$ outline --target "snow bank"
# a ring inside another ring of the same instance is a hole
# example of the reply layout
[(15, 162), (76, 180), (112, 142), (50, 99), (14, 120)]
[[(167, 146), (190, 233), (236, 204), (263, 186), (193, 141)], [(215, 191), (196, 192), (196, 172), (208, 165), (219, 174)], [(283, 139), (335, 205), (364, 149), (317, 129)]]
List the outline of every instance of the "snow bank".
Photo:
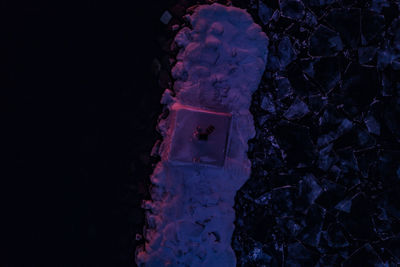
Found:
[[(152, 201), (144, 202), (148, 225), (145, 230), (146, 246), (137, 251), (136, 260), (139, 266), (235, 266), (236, 262), (234, 253), (230, 246), (234, 225), (234, 199), (236, 192), (250, 176), (251, 164), (246, 154), (248, 140), (255, 135), (252, 115), (249, 111), (252, 93), (257, 89), (266, 64), (268, 39), (248, 13), (242, 9), (215, 4), (198, 6), (193, 15), (188, 17), (193, 29), (183, 28), (176, 36), (175, 41), (181, 47), (172, 74), (176, 80), (174, 84), (175, 97), (170, 90), (166, 90), (161, 100), (170, 110), (169, 116), (158, 125), (163, 137), (163, 141), (158, 152), (162, 157), (150, 179), (154, 185), (152, 189)], [(213, 122), (216, 132), (210, 134), (210, 140), (200, 142), (195, 138), (193, 126), (199, 123), (206, 125)], [(202, 155), (199, 159), (194, 157), (195, 153)], [(213, 161), (217, 164), (207, 164)]]

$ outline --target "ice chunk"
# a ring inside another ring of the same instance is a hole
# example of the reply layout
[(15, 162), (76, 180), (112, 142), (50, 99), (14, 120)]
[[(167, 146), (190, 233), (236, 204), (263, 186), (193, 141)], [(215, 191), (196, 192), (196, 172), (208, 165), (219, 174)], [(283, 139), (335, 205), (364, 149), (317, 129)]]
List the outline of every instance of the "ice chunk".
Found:
[(331, 152), (333, 145), (332, 143), (327, 146), (319, 151), (318, 165), (321, 170), (327, 171), (332, 165), (335, 161), (335, 157), (331, 156)]
[(333, 208), (337, 202), (338, 203), (344, 197), (346, 188), (343, 186), (329, 180), (325, 179), (321, 180), (321, 185), (323, 189), (323, 191), (320, 195), (316, 200), (316, 203), (328, 209)]
[(329, 5), (334, 3), (338, 1), (336, 0), (305, 0), (305, 3), (307, 3), (311, 6), (315, 6), (313, 7), (320, 6)]
[(313, 66), (314, 73), (311, 75), (322, 87), (325, 92), (328, 92), (334, 88), (339, 82), (341, 77), (339, 65), (339, 61), (338, 57), (327, 57), (316, 60)]
[(278, 53), (280, 65), (280, 69), (283, 69), (288, 65), (294, 60), (295, 60), (296, 56), (294, 51), (290, 40), (288, 36), (284, 36), (279, 43), (278, 48)]
[(298, 194), (299, 198), (303, 199), (304, 197), (304, 209), (307, 209), (310, 205), (314, 203), (315, 199), (317, 199), (320, 194), (322, 191), (322, 189), (316, 181), (315, 177), (311, 174), (308, 174), (302, 178), (299, 183), (299, 189)]
[(308, 208), (306, 216), (303, 224), (306, 226), (302, 229), (302, 230), (298, 236), (298, 237), (303, 243), (316, 247), (320, 241), (322, 226), (326, 211), (318, 205), (314, 204)]
[(303, 4), (300, 0), (281, 0), (280, 2), (279, 0), (281, 12), (282, 16), (287, 17), (293, 19), (302, 19), (305, 13), (305, 8)]
[(297, 243), (292, 243), (288, 245), (287, 250), (287, 260), (286, 262), (287, 266), (315, 266), (316, 263), (318, 259), (318, 255), (310, 250), (309, 250), (303, 246), (300, 242), (295, 242)]
[(385, 25), (385, 20), (383, 16), (374, 12), (366, 10), (365, 9), (362, 13), (361, 26), (362, 30), (362, 34), (368, 44), (369, 43), (376, 37), (381, 36), (383, 31), (382, 31)]
[(373, 211), (373, 207), (370, 201), (367, 196), (363, 193), (357, 193), (351, 200), (351, 207), (347, 208), (348, 202), (344, 202), (340, 209), (344, 211), (340, 213), (338, 217), (338, 221), (343, 224), (346, 230), (353, 238), (358, 239), (367, 240), (375, 236), (374, 227), (372, 220), (371, 215)]
[(357, 46), (360, 41), (361, 32), (360, 17), (361, 17), (360, 13), (360, 9), (352, 8), (350, 9), (332, 9), (326, 18), (328, 23), (333, 26), (336, 31), (340, 33), (341, 38), (346, 45), (353, 48)]
[(386, 0), (372, 0), (371, 10), (372, 10), (379, 13), (382, 11), (382, 8), (387, 7), (391, 6), (390, 5), (390, 3)]
[(266, 5), (263, 1), (259, 0), (258, 15), (261, 20), (265, 26), (268, 23), (271, 18), (273, 14), (273, 10)]
[(308, 107), (301, 99), (297, 98), (296, 98), (294, 102), (284, 114), (284, 117), (290, 120), (295, 119), (299, 119), (303, 117), (307, 114), (309, 113), (309, 111)]
[(281, 121), (283, 122), (278, 123), (274, 129), (273, 129), (279, 145), (282, 150), (284, 151), (287, 156), (286, 160), (287, 160), (288, 165), (294, 167), (308, 165), (312, 163), (315, 158), (315, 150), (307, 127), (285, 121)]
[(368, 115), (364, 120), (365, 124), (367, 127), (369, 132), (378, 135), (380, 135), (380, 125), (377, 121), (372, 115)]
[(351, 199), (346, 199), (348, 200), (344, 200), (338, 203), (335, 207), (337, 209), (345, 212), (350, 213), (351, 209), (351, 205), (352, 205)]
[(162, 15), (160, 19), (161, 22), (165, 24), (168, 24), (172, 18), (172, 15), (171, 14), (167, 9)]
[(374, 58), (377, 51), (377, 48), (373, 46), (369, 46), (371, 47), (359, 47), (358, 50), (358, 56), (359, 62), (360, 64), (364, 64), (368, 63)]
[(352, 254), (350, 255), (348, 259), (345, 260), (342, 265), (344, 267), (365, 266), (385, 266), (385, 265), (382, 260), (375, 251), (371, 245), (367, 243), (362, 247), (357, 250)]
[(349, 245), (349, 243), (343, 233), (341, 225), (337, 223), (334, 223), (330, 224), (327, 230), (323, 234), (324, 238), (326, 239), (328, 247), (337, 248), (345, 247)]
[(276, 112), (275, 103), (274, 105), (274, 100), (273, 100), (271, 95), (270, 94), (266, 94), (262, 99), (261, 103), (261, 107), (262, 109), (267, 111), (273, 114)]
[(278, 99), (282, 99), (287, 97), (291, 95), (293, 93), (292, 90), (292, 88), (289, 79), (285, 77), (277, 77), (275, 80), (276, 84), (277, 94)]
[(318, 27), (312, 35), (310, 39), (310, 54), (314, 56), (330, 56), (334, 55), (338, 51), (342, 51), (343, 45), (340, 36), (335, 32), (323, 25), (319, 25)]

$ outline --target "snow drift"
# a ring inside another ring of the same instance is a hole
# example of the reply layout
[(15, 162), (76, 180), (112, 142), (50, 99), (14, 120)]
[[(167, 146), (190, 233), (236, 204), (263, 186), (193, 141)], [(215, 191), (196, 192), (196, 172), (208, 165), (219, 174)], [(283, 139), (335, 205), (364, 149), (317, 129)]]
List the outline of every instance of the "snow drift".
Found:
[[(170, 109), (170, 115), (159, 123), (159, 129), (164, 138), (158, 152), (161, 158), (150, 179), (154, 185), (151, 191), (152, 200), (144, 203), (148, 225), (145, 230), (146, 245), (137, 251), (136, 260), (139, 266), (235, 266), (236, 262), (235, 255), (230, 245), (234, 226), (234, 199), (236, 192), (250, 176), (251, 165), (246, 153), (248, 148), (247, 141), (255, 135), (252, 115), (249, 111), (252, 93), (257, 89), (266, 64), (268, 41), (266, 36), (245, 10), (215, 4), (198, 6), (192, 15), (187, 17), (192, 27), (186, 27), (180, 30), (176, 36), (175, 41), (181, 48), (177, 58), (177, 62), (171, 73), (176, 80), (174, 84), (174, 93), (167, 89), (160, 101)], [(200, 123), (197, 129), (214, 126), (208, 140), (199, 141), (196, 137), (196, 127)]]

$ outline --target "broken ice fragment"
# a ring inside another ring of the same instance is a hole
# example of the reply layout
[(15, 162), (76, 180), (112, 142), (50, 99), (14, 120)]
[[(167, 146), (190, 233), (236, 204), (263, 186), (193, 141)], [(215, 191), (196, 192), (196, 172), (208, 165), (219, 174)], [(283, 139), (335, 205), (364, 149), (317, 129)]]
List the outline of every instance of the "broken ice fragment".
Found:
[(353, 8), (349, 9), (332, 9), (326, 18), (329, 24), (333, 26), (334, 29), (340, 33), (341, 38), (346, 45), (350, 47), (354, 48), (358, 45), (360, 38), (361, 31), (360, 24), (360, 9)]
[(262, 109), (267, 111), (273, 114), (274, 114), (276, 110), (274, 102), (271, 95), (270, 94), (266, 94), (263, 98), (261, 102), (261, 107)]
[(337, 52), (342, 50), (343, 46), (341, 39), (338, 34), (330, 29), (323, 25), (319, 25), (318, 27), (312, 35), (310, 39), (310, 54), (314, 56), (332, 56)]
[(365, 124), (367, 127), (369, 132), (378, 135), (380, 135), (380, 125), (377, 121), (372, 115), (368, 115), (364, 120)]
[(296, 167), (301, 163), (303, 165), (308, 165), (312, 163), (315, 158), (315, 153), (314, 146), (310, 137), (309, 128), (304, 126), (292, 123), (285, 121), (281, 121), (283, 122), (278, 123), (274, 129), (273, 129), (279, 145), (287, 155), (286, 159), (289, 166)]
[(338, 217), (338, 221), (343, 224), (347, 232), (355, 239), (368, 240), (375, 237), (374, 227), (371, 216), (372, 210), (371, 203), (368, 197), (363, 193), (358, 193), (353, 197), (351, 199), (351, 204), (350, 211), (348, 214), (347, 204), (345, 201), (340, 208), (347, 212), (341, 212)]
[(338, 57), (326, 57), (315, 61), (313, 68), (314, 72), (311, 76), (321, 85), (323, 90), (327, 92), (334, 88), (339, 82), (341, 77), (339, 65), (339, 61)]
[(372, 66), (361, 66), (360, 64), (352, 62), (345, 71), (343, 79), (342, 94), (347, 97), (344, 99), (345, 105), (345, 109), (348, 109), (351, 114), (356, 115), (350, 112), (352, 108), (359, 106), (365, 107), (363, 106), (370, 104), (376, 96), (379, 88), (380, 88), (379, 81), (379, 76), (376, 67)]
[(344, 119), (339, 126), (337, 130), (337, 132), (339, 136), (343, 134), (344, 133), (345, 133), (351, 129), (353, 125), (353, 123), (347, 119)]
[(323, 106), (325, 106), (327, 103), (327, 99), (318, 95), (310, 95), (308, 99), (309, 106), (311, 110), (312, 111), (316, 114), (319, 113)]
[(309, 5), (314, 7), (321, 6), (329, 5), (334, 3), (338, 1), (336, 0), (305, 0), (305, 3), (308, 3)]
[(279, 43), (278, 48), (278, 53), (280, 65), (280, 69), (283, 69), (288, 65), (294, 60), (295, 60), (296, 56), (293, 49), (290, 39), (288, 36), (284, 36)]
[(382, 260), (379, 256), (375, 251), (371, 245), (367, 243), (362, 247), (357, 250), (344, 261), (342, 265), (344, 267), (365, 266), (385, 266), (385, 265)]
[(358, 55), (359, 63), (361, 64), (365, 64), (370, 62), (375, 56), (377, 49), (376, 47), (372, 46), (370, 47), (359, 47), (358, 50)]
[(266, 25), (269, 21), (271, 18), (273, 14), (273, 10), (270, 8), (260, 0), (259, 2), (258, 13), (259, 18), (260, 18), (264, 25)]
[(345, 187), (329, 180), (325, 179), (324, 178), (321, 182), (321, 187), (322, 185), (323, 190), (319, 197), (316, 199), (316, 203), (328, 209), (333, 208), (337, 202), (344, 198), (345, 192)]
[(300, 19), (304, 16), (305, 12), (305, 8), (303, 4), (300, 0), (283, 0), (279, 1), (280, 5), (281, 13), (282, 16), (293, 19)]
[(382, 11), (382, 8), (387, 7), (391, 6), (390, 5), (388, 1), (386, 0), (372, 0), (371, 10), (375, 11), (379, 13)]
[(357, 171), (358, 169), (357, 161), (356, 160), (354, 154), (353, 149), (349, 148), (347, 148), (336, 152), (338, 156), (338, 158), (339, 164), (343, 173), (347, 173), (351, 171)]
[(290, 82), (287, 77), (278, 77), (275, 79), (277, 90), (277, 95), (278, 99), (282, 99), (287, 97), (291, 95), (292, 94), (292, 90)]
[(161, 22), (165, 24), (168, 24), (172, 18), (172, 16), (168, 10), (166, 10), (162, 15), (160, 19)]
[(305, 244), (307, 244), (316, 247), (320, 241), (322, 226), (326, 211), (318, 205), (314, 204), (313, 204), (308, 208), (307, 213), (305, 219), (303, 223), (305, 226), (297, 237)]
[(308, 208), (318, 197), (322, 191), (322, 189), (316, 181), (315, 177), (311, 174), (308, 174), (302, 178), (303, 179), (299, 181), (298, 191), (298, 195), (297, 199), (298, 203), (299, 203), (303, 204), (301, 205), (304, 210)]
[(330, 224), (327, 230), (324, 234), (325, 239), (327, 240), (328, 244), (329, 247), (336, 248), (345, 247), (349, 245), (349, 243), (343, 233), (341, 225), (337, 223), (333, 223), (331, 224)]
[(362, 13), (361, 26), (362, 30), (362, 34), (368, 44), (369, 43), (376, 37), (382, 35), (382, 31), (385, 25), (385, 20), (383, 16), (372, 11), (364, 10)]
[(314, 266), (318, 259), (318, 255), (310, 250), (309, 250), (303, 245), (299, 242), (294, 243), (288, 244), (287, 249), (287, 258), (286, 262), (287, 266)]
[(315, 26), (318, 22), (317, 18), (316, 17), (312, 12), (307, 12), (306, 15), (305, 19), (305, 23), (310, 26)]
[(335, 157), (331, 157), (330, 153), (332, 149), (333, 145), (332, 143), (320, 150), (319, 154), (318, 163), (318, 167), (323, 170), (326, 171), (331, 167), (335, 160)]
[(308, 107), (301, 99), (297, 98), (296, 98), (294, 102), (284, 114), (284, 117), (290, 120), (293, 119), (299, 119), (303, 117), (307, 114), (309, 113), (309, 111)]
[(351, 209), (351, 205), (352, 205), (351, 199), (346, 199), (348, 200), (344, 200), (338, 203), (335, 207), (335, 209), (337, 209), (343, 211), (347, 213), (350, 213)]

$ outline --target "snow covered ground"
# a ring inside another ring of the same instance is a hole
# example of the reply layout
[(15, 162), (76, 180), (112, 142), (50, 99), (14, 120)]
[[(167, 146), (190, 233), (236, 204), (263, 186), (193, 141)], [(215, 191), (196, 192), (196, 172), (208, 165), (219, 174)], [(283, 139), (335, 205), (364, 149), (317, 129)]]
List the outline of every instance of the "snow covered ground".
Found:
[[(198, 6), (192, 15), (187, 17), (192, 27), (186, 27), (180, 30), (176, 36), (175, 41), (181, 48), (177, 58), (177, 62), (172, 71), (172, 75), (176, 79), (173, 90), (166, 90), (161, 100), (170, 110), (169, 116), (160, 122), (158, 127), (164, 139), (157, 152), (161, 156), (161, 160), (157, 165), (150, 179), (154, 185), (151, 191), (152, 201), (144, 202), (144, 207), (147, 211), (147, 226), (145, 230), (146, 246), (138, 250), (136, 260), (139, 266), (236, 266), (235, 255), (231, 247), (231, 238), (234, 228), (235, 213), (233, 209), (235, 193), (249, 177), (251, 164), (247, 157), (248, 141), (255, 134), (253, 118), (249, 110), (252, 93), (257, 89), (266, 64), (268, 53), (268, 39), (246, 11), (238, 8), (214, 4)], [(198, 140), (196, 125), (204, 132), (208, 124), (213, 127), (208, 140)]]

